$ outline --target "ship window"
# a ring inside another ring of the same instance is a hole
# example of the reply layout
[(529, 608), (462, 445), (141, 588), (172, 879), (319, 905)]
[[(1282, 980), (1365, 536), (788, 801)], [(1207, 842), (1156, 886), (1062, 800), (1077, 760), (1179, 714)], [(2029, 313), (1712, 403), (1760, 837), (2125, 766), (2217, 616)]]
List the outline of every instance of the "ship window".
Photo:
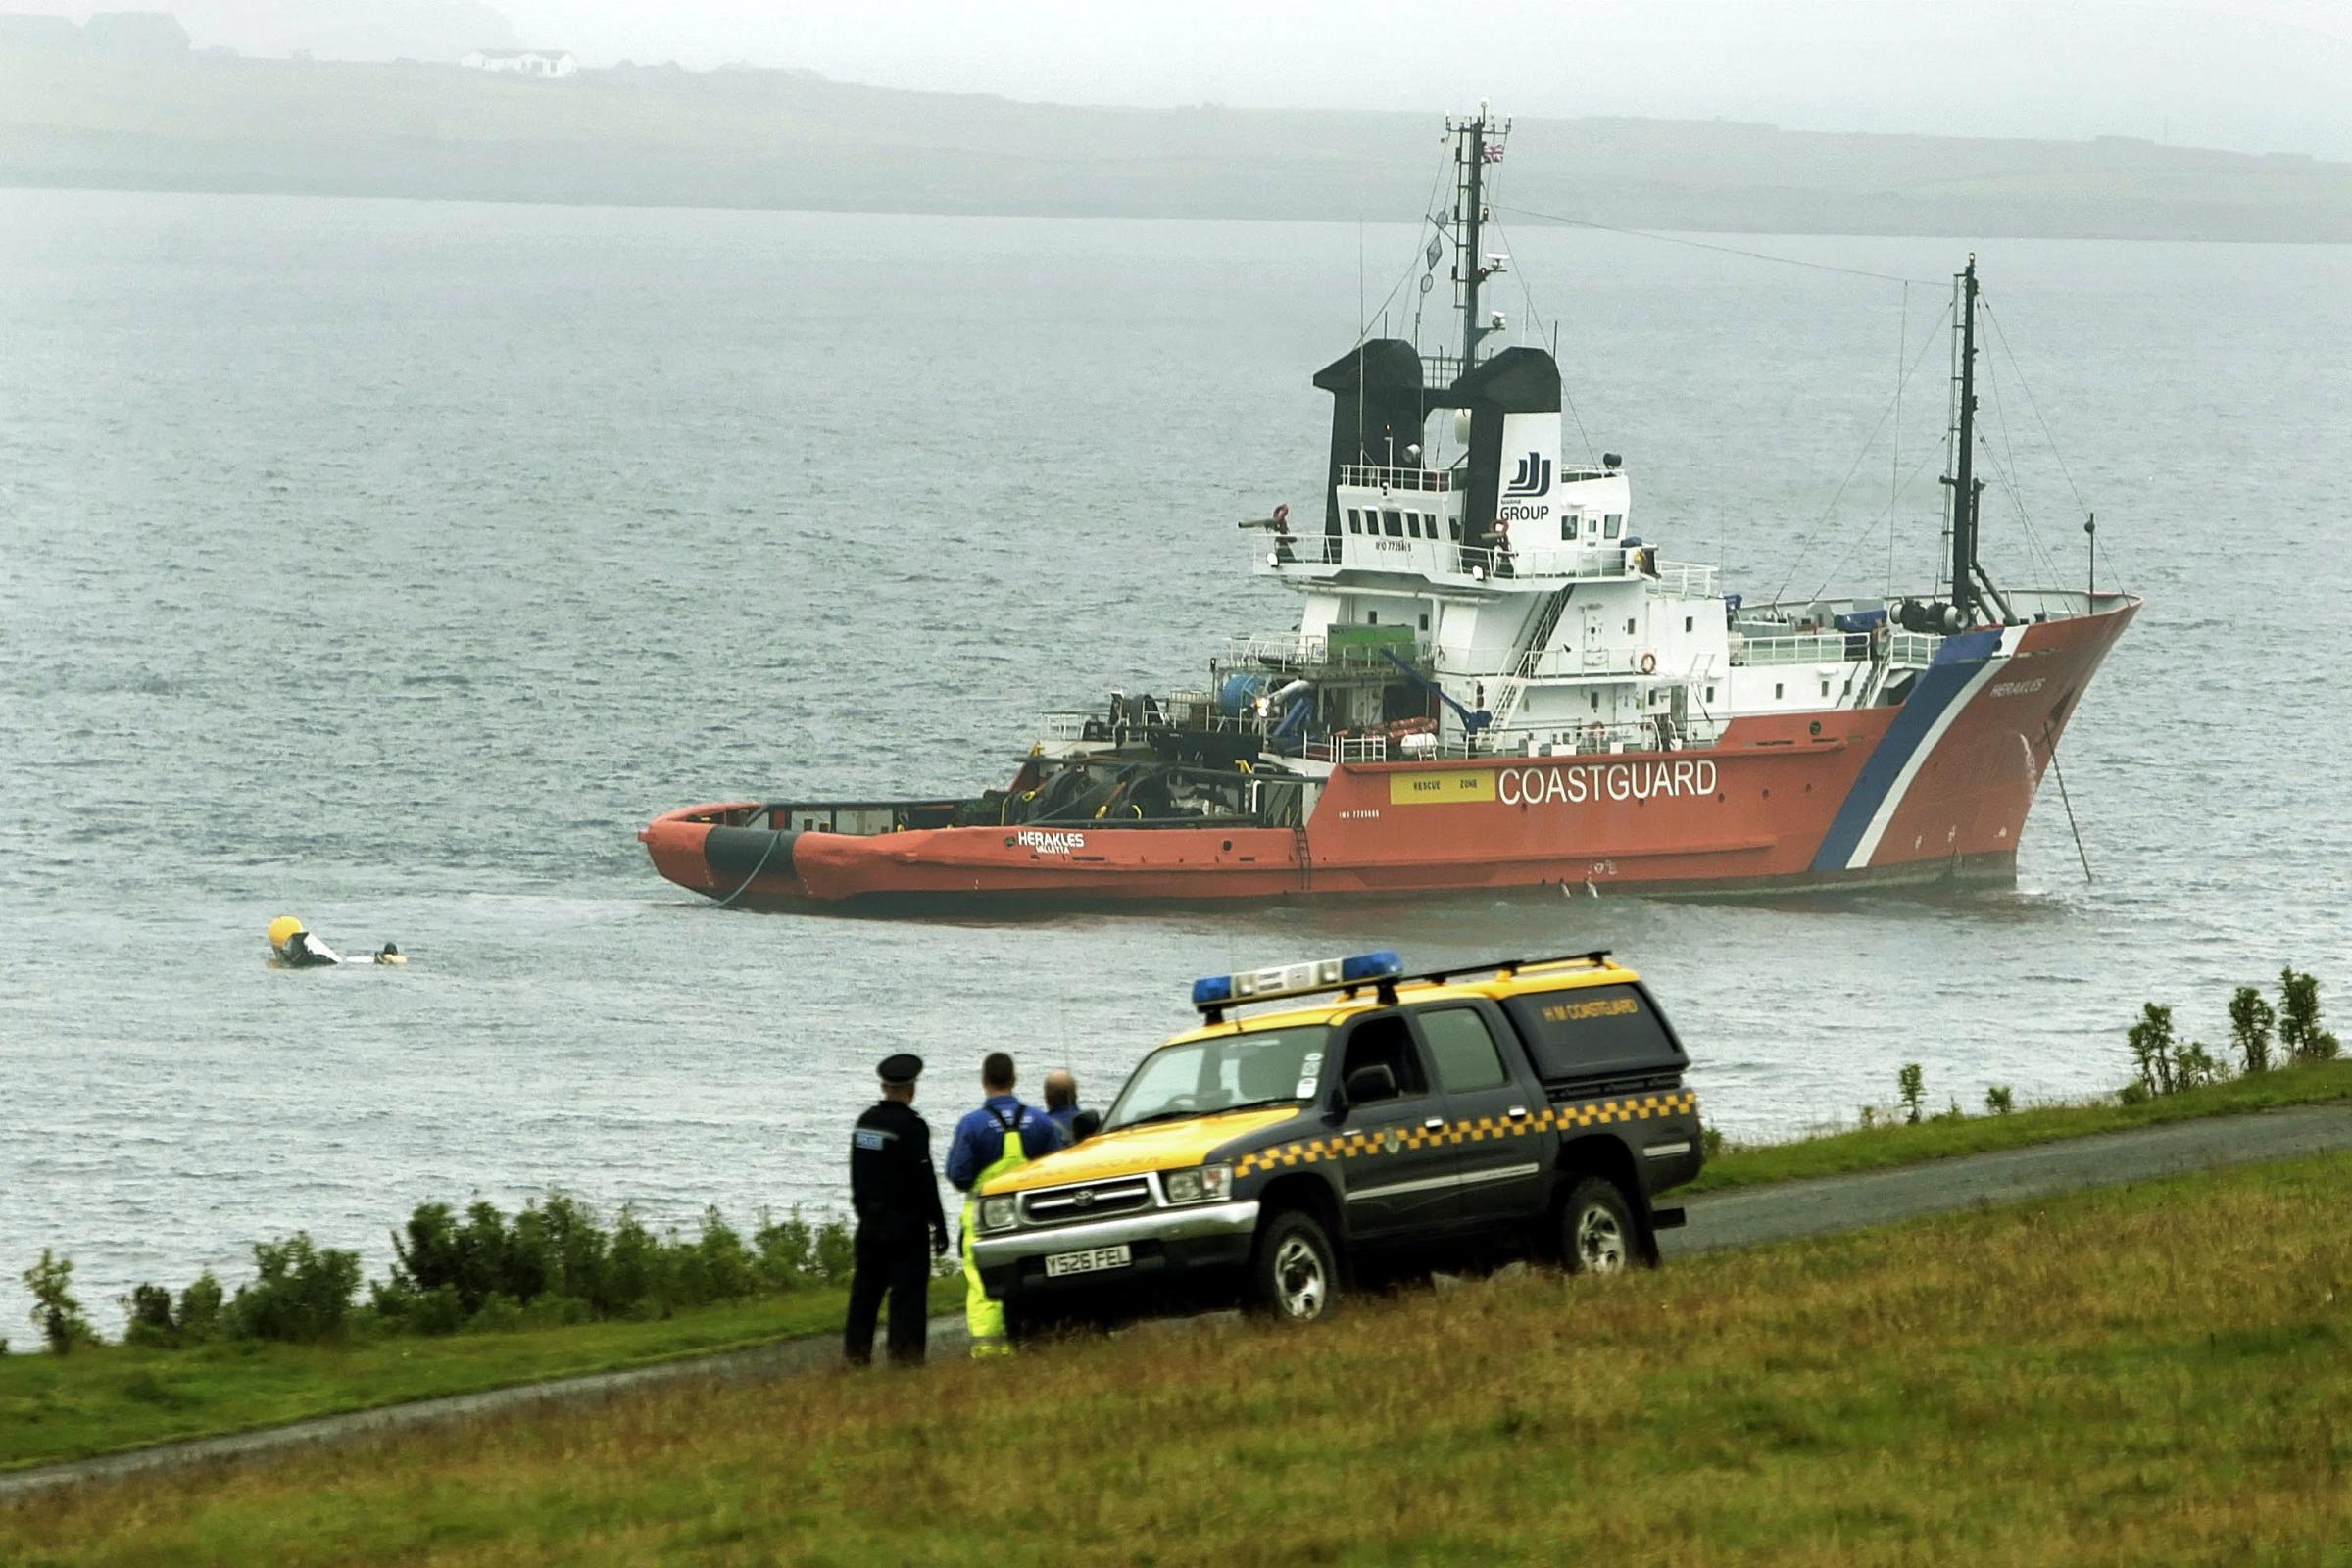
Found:
[(1388, 537), (1395, 538), (1403, 537), (1403, 524), (1401, 512), (1391, 510), (1383, 513), (1385, 532)]
[(1580, 514), (1571, 512), (1563, 514), (1562, 525), (1562, 541), (1575, 542), (1579, 537)]
[(1821, 681), (1821, 694), (1825, 699), (1830, 695), (1830, 681), (1826, 678)]
[(1422, 521), (1422, 514), (1415, 512), (1406, 514), (1408, 534), (1411, 538), (1419, 539), (1423, 536)]
[(1629, 635), (1635, 634), (1637, 629), (1637, 621), (1630, 617), (1627, 622), (1627, 631)]
[(1430, 618), (1427, 612), (1422, 612), (1419, 616), (1419, 629), (1423, 631), (1428, 631), (1430, 624)]
[(1459, 543), (1463, 536), (1461, 519), (1456, 515), (1448, 518), (1448, 523), (1450, 539), (1454, 542)]
[(1716, 694), (1713, 687), (1706, 688), (1705, 699), (1710, 704), (1714, 702)]
[(1366, 624), (1371, 625), (1378, 625), (1379, 623), (1377, 611), (1368, 611), (1367, 615)]
[(1605, 515), (1605, 538), (1615, 539), (1620, 536), (1623, 519), (1623, 514), (1610, 514)]
[(1685, 624), (1686, 633), (1691, 633), (1694, 629), (1694, 624), (1693, 617), (1687, 616)]
[(1351, 534), (1358, 534), (1362, 533), (1361, 514), (1358, 509), (1349, 509), (1348, 513), (1348, 530)]
[(1596, 692), (1589, 692), (1589, 700), (1591, 708), (1593, 711), (1597, 711), (1598, 703)]
[(1784, 697), (1784, 687), (1782, 683), (1776, 683), (1775, 688), (1775, 697), (1777, 701)]

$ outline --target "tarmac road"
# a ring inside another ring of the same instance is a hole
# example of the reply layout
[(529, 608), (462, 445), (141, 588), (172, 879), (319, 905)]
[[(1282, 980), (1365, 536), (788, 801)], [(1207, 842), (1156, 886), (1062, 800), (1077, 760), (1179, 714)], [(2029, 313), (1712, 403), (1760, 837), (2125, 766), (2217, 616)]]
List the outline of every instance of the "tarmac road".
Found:
[[(1686, 1226), (1661, 1237), (1667, 1258), (1864, 1228), (1911, 1217), (2219, 1167), (2352, 1149), (2352, 1103), (2293, 1107), (2239, 1116), (2195, 1120), (1937, 1161), (1892, 1170), (1771, 1185), (1691, 1200)], [(155, 1470), (244, 1462), (314, 1445), (353, 1442), (425, 1425), (544, 1405), (592, 1403), (619, 1394), (694, 1378), (764, 1380), (837, 1367), (839, 1343), (827, 1336), (649, 1367), (425, 1400), (305, 1421), (262, 1431), (169, 1444), (136, 1451), (0, 1474), (0, 1503), (64, 1485), (121, 1480)], [(960, 1318), (937, 1318), (930, 1325), (930, 1353), (953, 1358), (967, 1343)]]
[(2352, 1148), (2352, 1103), (2288, 1107), (2244, 1115), (2185, 1121), (1873, 1172), (1738, 1190), (1690, 1200), (1686, 1227), (1662, 1235), (1662, 1251), (1669, 1258), (1724, 1248), (1753, 1246), (2093, 1187), (2120, 1185), (2230, 1165), (2275, 1160)]

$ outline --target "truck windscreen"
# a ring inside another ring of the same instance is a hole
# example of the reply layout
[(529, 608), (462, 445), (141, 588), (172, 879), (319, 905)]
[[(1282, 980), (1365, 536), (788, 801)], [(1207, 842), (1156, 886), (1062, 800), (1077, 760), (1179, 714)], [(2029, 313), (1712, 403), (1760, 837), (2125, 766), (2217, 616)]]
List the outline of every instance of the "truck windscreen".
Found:
[(1104, 1131), (1146, 1122), (1315, 1098), (1326, 1072), (1337, 1067), (1327, 1051), (1330, 1030), (1318, 1024), (1238, 1034), (1163, 1048), (1139, 1066), (1105, 1118)]

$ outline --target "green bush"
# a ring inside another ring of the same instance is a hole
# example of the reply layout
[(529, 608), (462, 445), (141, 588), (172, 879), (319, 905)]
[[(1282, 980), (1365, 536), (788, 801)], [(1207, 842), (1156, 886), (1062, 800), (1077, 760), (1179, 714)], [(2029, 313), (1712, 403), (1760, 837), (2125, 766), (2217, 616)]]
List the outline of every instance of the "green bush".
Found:
[(523, 1307), (514, 1298), (494, 1291), (466, 1323), (466, 1332), (489, 1333), (513, 1332), (524, 1327)]
[(208, 1269), (181, 1292), (173, 1324), (179, 1344), (196, 1344), (212, 1340), (220, 1334), (225, 1294), (219, 1279)]
[(2271, 1067), (2271, 1051), (2276, 1014), (2254, 986), (2240, 986), (2234, 993), (2229, 1005), (2232, 1044), (2239, 1056), (2243, 1072), (2250, 1074), (2266, 1071)]
[(169, 1348), (178, 1343), (172, 1315), (172, 1298), (170, 1290), (143, 1282), (134, 1287), (131, 1294), (118, 1299), (126, 1314), (123, 1344)]
[(70, 1293), (74, 1265), (70, 1258), (56, 1257), (44, 1247), (39, 1261), (21, 1276), (35, 1300), (29, 1314), (52, 1353), (64, 1355), (78, 1346), (99, 1344), (99, 1337), (86, 1321), (79, 1301)]
[(847, 1222), (832, 1218), (818, 1228), (815, 1241), (816, 1275), (822, 1281), (831, 1285), (846, 1282), (855, 1271), (854, 1234)]
[(257, 1271), (256, 1280), (238, 1289), (227, 1312), (231, 1332), (235, 1337), (292, 1343), (313, 1343), (340, 1337), (346, 1330), (354, 1297), (362, 1282), (361, 1266), (355, 1251), (316, 1248), (307, 1232), (300, 1232), (280, 1243), (256, 1243), (253, 1249)]
[[(477, 1200), (461, 1212), (446, 1203), (419, 1204), (392, 1238), (396, 1261), (387, 1278), (369, 1283), (367, 1307), (352, 1304), (363, 1283), (356, 1253), (317, 1249), (307, 1235), (255, 1247), (257, 1277), (224, 1305), (220, 1282), (208, 1272), (182, 1293), (175, 1311), (168, 1291), (143, 1284), (122, 1299), (133, 1343), (175, 1347), (225, 1334), (243, 1338), (308, 1341), (335, 1338), (366, 1320), (402, 1334), (436, 1335), (564, 1325), (602, 1319), (656, 1320), (673, 1311), (846, 1280), (853, 1268), (852, 1230), (839, 1218), (812, 1224), (797, 1210), (780, 1222), (764, 1209), (749, 1242), (715, 1207), (706, 1208), (696, 1234), (657, 1236), (624, 1204), (609, 1233), (591, 1207), (557, 1192), (508, 1217), (494, 1204)], [(61, 1292), (72, 1265), (45, 1260)]]
[(2278, 1044), (2292, 1060), (2302, 1062), (2332, 1059), (2340, 1053), (2337, 1037), (2322, 1028), (2317, 979), (2308, 974), (2298, 974), (2290, 965), (2282, 970), (2280, 980), (2281, 998), (2278, 1015)]
[(2176, 1089), (2174, 1062), (2175, 1040), (2173, 1010), (2170, 1006), (2149, 1003), (2144, 1004), (2142, 1018), (2128, 1031), (2128, 1041), (2140, 1081), (2149, 1097), (2173, 1094)]
[(2008, 1115), (2014, 1111), (2014, 1096), (2010, 1085), (1994, 1085), (1987, 1088), (1985, 1096), (1986, 1112), (1993, 1115)]
[(762, 1281), (773, 1289), (790, 1290), (809, 1281), (815, 1273), (814, 1231), (796, 1206), (787, 1220), (776, 1221), (769, 1210), (761, 1209), (759, 1214), (760, 1225), (752, 1237), (757, 1268)]
[(1920, 1064), (1910, 1063), (1902, 1066), (1898, 1073), (1898, 1098), (1905, 1108), (1907, 1125), (1919, 1125), (1923, 1119), (1924, 1094), (1924, 1073)]

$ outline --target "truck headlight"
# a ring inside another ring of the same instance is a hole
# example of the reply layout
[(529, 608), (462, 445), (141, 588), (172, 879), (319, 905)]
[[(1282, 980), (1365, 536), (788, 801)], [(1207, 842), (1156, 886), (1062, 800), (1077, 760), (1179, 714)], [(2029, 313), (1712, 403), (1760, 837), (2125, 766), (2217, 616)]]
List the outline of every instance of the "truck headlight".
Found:
[(1170, 1203), (1184, 1203), (1222, 1200), (1231, 1196), (1232, 1166), (1222, 1163), (1167, 1173), (1163, 1178), (1163, 1189)]
[(996, 1231), (1011, 1229), (1017, 1225), (1017, 1200), (1011, 1196), (983, 1198), (980, 1206), (980, 1225), (983, 1230)]

